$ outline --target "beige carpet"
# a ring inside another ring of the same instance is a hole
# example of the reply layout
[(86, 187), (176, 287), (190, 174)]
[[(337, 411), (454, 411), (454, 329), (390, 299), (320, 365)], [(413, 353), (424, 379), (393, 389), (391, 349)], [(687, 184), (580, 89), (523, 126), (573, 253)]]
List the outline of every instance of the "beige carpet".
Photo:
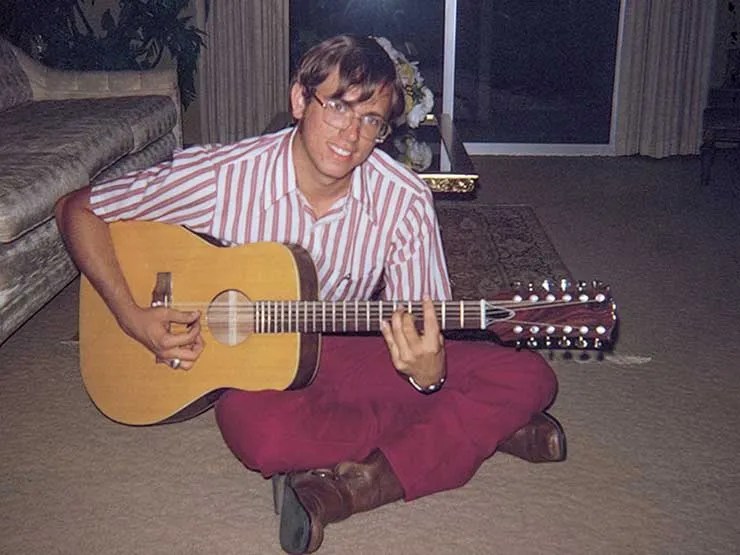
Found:
[[(730, 156), (721, 161), (728, 178), (710, 191), (698, 190), (698, 159), (689, 157), (670, 160), (481, 158), (475, 161), (483, 177), (479, 203), (532, 204), (567, 265), (578, 279), (600, 278), (612, 283), (622, 319), (620, 343), (607, 360), (553, 357), (561, 386), (553, 411), (565, 423), (569, 439), (569, 460), (558, 465), (530, 465), (507, 456), (493, 456), (467, 486), (407, 504), (398, 503), (330, 527), (321, 554), (347, 554), (642, 553), (673, 554), (737, 553), (740, 542), (739, 505), (740, 379), (737, 360), (740, 323), (737, 313), (740, 285), (738, 163)], [(70, 287), (0, 348), (0, 553), (169, 554), (280, 554), (269, 483), (243, 469), (222, 444), (210, 413), (178, 425), (134, 429), (108, 422), (88, 401), (79, 379), (75, 344), (65, 343), (76, 331), (76, 291)]]

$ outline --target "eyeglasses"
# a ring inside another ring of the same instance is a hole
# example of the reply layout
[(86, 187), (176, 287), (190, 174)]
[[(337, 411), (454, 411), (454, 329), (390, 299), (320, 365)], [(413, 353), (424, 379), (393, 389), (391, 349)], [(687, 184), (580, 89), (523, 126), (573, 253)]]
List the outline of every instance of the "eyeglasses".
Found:
[(323, 121), (327, 124), (335, 128), (343, 130), (349, 127), (354, 119), (360, 119), (359, 134), (364, 138), (380, 143), (384, 141), (391, 132), (390, 125), (382, 118), (376, 115), (369, 114), (361, 115), (356, 114), (354, 110), (349, 103), (339, 99), (335, 99), (331, 98), (324, 101), (317, 95), (315, 91), (312, 91), (312, 95), (323, 109)]

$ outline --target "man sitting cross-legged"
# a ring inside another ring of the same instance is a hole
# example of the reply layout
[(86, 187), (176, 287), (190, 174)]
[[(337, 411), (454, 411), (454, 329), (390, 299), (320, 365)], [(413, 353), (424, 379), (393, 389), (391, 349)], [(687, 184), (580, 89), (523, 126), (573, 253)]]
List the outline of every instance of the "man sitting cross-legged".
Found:
[[(116, 220), (152, 220), (185, 226), (230, 245), (267, 241), (299, 244), (311, 254), (317, 268), (321, 298), (328, 300), (368, 299), (378, 290), (381, 299), (423, 300), (423, 330), (418, 332), (413, 317), (400, 309), (383, 325), (382, 336), (324, 336), (317, 378), (306, 388), (293, 391), (226, 391), (216, 404), (217, 423), (229, 448), (247, 468), (268, 476), (289, 473), (281, 513), (280, 545), (289, 553), (313, 552), (321, 546), (325, 525), (402, 498), (407, 501), (465, 484), (488, 457), (499, 450), (533, 461), (556, 461), (565, 458), (563, 430), (544, 411), (556, 393), (555, 375), (542, 356), (486, 343), (444, 340), (431, 299), (450, 299), (451, 292), (431, 191), (419, 177), (374, 147), (388, 136), (391, 123), (403, 112), (404, 94), (393, 62), (373, 38), (341, 36), (323, 41), (304, 56), (291, 85), (290, 98), (296, 127), (229, 145), (195, 146), (177, 153), (172, 161), (73, 193), (58, 202), (56, 217), (71, 254), (127, 333), (174, 367), (193, 368), (205, 346), (201, 336), (200, 313), (139, 306), (134, 302), (117, 263), (106, 224)], [(190, 326), (186, 334), (169, 333), (170, 322)]]

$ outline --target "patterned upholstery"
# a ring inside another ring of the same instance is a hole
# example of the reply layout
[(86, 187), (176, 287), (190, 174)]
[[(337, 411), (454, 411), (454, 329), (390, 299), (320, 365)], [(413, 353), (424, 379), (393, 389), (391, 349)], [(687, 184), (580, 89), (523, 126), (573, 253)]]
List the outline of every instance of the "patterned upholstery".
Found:
[[(75, 278), (78, 272), (67, 252), (53, 220), (48, 220), (32, 232), (24, 234), (20, 239), (7, 244), (0, 244), (0, 343), (6, 338), (31, 315), (41, 308), (58, 292)], [(75, 330), (70, 330), (71, 337)]]
[(146, 167), (169, 158), (180, 141), (180, 118), (175, 71), (127, 72), (67, 72), (47, 69), (0, 39), (0, 203), (0, 342), (4, 341), (14, 330), (65, 286), (78, 273), (64, 247), (52, 218), (54, 204), (62, 195), (96, 181)]
[(0, 221), (0, 242), (11, 241), (50, 216), (55, 200), (65, 193), (88, 184), (94, 177), (120, 159), (147, 146), (172, 130), (177, 120), (176, 110), (169, 98), (161, 96), (145, 96), (102, 99), (81, 99), (31, 102), (0, 113), (0, 126), (3, 130), (3, 137), (0, 141), (0, 213), (6, 215)]

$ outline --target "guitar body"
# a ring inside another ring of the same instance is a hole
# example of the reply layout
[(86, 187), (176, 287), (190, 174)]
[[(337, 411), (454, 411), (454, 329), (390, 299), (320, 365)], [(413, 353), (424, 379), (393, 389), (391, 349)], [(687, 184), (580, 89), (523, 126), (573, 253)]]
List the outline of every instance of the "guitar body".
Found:
[(235, 293), (219, 297), (240, 304), (244, 298), (282, 300), (315, 299), (318, 293), (317, 279), (310, 259), (305, 251), (274, 243), (259, 243), (230, 248), (217, 247), (181, 227), (149, 222), (127, 222), (110, 225), (117, 257), (136, 302), (141, 306), (149, 306), (160, 271), (171, 275), (172, 307), (184, 310), (197, 306), (202, 310), (202, 333), (206, 346), (197, 363), (190, 371), (174, 370), (156, 360), (152, 353), (122, 332), (116, 320), (88, 281), (83, 276), (80, 295), (80, 360), (82, 377), (88, 393), (98, 408), (111, 419), (125, 424), (142, 425), (184, 420), (208, 408), (223, 388), (254, 390), (300, 388), (311, 382), (317, 368), (320, 335), (303, 333), (256, 334), (247, 329), (228, 329), (208, 325), (207, 305), (225, 290)]

